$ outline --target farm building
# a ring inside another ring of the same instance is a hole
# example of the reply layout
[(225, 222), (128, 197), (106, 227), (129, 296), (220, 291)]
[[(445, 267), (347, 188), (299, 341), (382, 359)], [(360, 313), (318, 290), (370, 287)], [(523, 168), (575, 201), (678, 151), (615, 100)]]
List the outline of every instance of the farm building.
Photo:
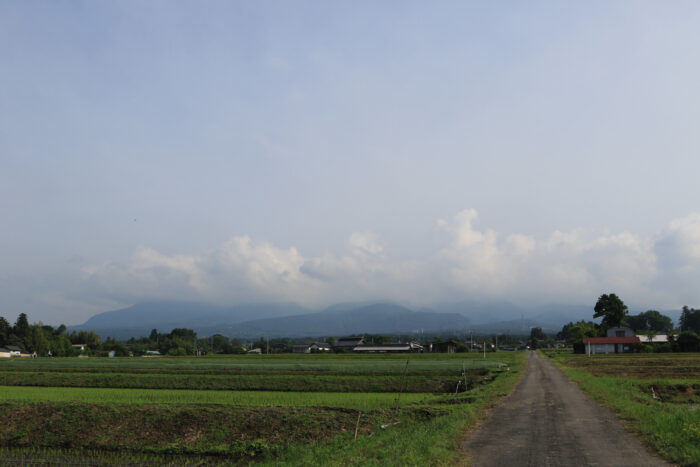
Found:
[(310, 350), (313, 352), (329, 352), (333, 349), (332, 348), (329, 343), (323, 342), (315, 342), (310, 345)]
[(292, 350), (294, 354), (295, 353), (330, 352), (332, 350), (331, 346), (327, 343), (323, 342), (315, 342), (311, 344), (300, 344), (294, 345)]
[(603, 354), (631, 352), (631, 344), (639, 343), (640, 339), (635, 335), (633, 330), (627, 327), (614, 327), (607, 330), (607, 337), (595, 337), (583, 339), (586, 354)]
[(359, 353), (400, 353), (423, 352), (423, 346), (416, 343), (410, 343), (402, 344), (399, 343), (395, 344), (373, 345), (359, 345), (353, 348), (353, 351)]
[(364, 344), (364, 337), (346, 337), (344, 338), (339, 338), (333, 347), (334, 351), (349, 351), (353, 350), (356, 346)]
[(21, 356), (22, 352), (22, 351), (18, 346), (10, 345), (5, 345), (4, 347), (5, 351), (9, 353), (9, 356)]
[(9, 349), (8, 349), (4, 347), (0, 347), (0, 358), (9, 358), (12, 356)]
[(585, 346), (585, 350), (587, 354), (597, 354), (620, 353), (631, 352), (631, 344), (639, 343), (640, 341), (638, 337), (634, 336), (635, 337), (602, 337), (584, 338), (583, 342)]
[(675, 337), (672, 335), (664, 334), (650, 335), (640, 334), (635, 335), (640, 339), (640, 342), (645, 343), (658, 344), (662, 344), (670, 342), (669, 337)]
[(607, 330), (606, 337), (635, 337), (635, 333), (631, 328), (627, 327), (613, 327)]
[(427, 352), (440, 353), (455, 353), (457, 344), (456, 342), (449, 340), (451, 341), (439, 342), (432, 342), (428, 344), (427, 348)]
[(310, 345), (306, 344), (295, 344), (297, 345), (293, 345), (293, 347), (292, 352), (295, 353), (306, 354), (311, 352), (310, 347)]

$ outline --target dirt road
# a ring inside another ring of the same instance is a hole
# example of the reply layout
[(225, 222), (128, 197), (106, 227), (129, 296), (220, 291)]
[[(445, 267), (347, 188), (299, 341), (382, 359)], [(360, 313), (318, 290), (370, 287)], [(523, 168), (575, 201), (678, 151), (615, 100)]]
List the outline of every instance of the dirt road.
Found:
[(600, 406), (571, 382), (551, 363), (534, 352), (527, 352), (528, 367), (522, 380), (511, 395), (504, 399), (503, 404), (492, 411), (488, 420), (481, 424), (461, 446), (471, 456), (474, 467), (505, 466), (664, 466), (671, 465), (650, 454), (633, 435), (625, 431), (620, 422), (612, 412)]

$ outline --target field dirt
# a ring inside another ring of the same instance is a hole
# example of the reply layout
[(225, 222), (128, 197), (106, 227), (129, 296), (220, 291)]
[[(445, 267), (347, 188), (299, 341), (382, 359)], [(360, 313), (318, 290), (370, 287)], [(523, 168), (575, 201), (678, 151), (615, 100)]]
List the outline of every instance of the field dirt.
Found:
[(566, 359), (566, 366), (580, 369), (597, 376), (611, 376), (640, 379), (675, 378), (680, 379), (700, 377), (700, 359), (695, 353), (675, 353), (673, 354), (620, 354), (599, 356), (604, 358), (588, 358), (583, 355), (574, 355)]
[(634, 436), (626, 431), (614, 413), (602, 407), (584, 393), (550, 362), (542, 358), (535, 352), (529, 352), (527, 358), (528, 364), (525, 375), (512, 394), (491, 412), (489, 419), (476, 428), (462, 444), (462, 448), (470, 455), (473, 467), (506, 466), (666, 466), (670, 464), (648, 452)]

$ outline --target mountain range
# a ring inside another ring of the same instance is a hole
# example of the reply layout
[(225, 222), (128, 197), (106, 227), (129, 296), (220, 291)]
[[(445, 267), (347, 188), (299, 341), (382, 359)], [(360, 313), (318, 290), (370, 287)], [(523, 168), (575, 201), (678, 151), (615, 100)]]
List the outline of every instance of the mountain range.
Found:
[(551, 333), (559, 331), (563, 325), (571, 321), (592, 320), (593, 306), (558, 305), (554, 304), (529, 308), (505, 302), (489, 301), (468, 301), (440, 304), (432, 308), (414, 309), (390, 302), (347, 303), (333, 305), (321, 311), (307, 309), (293, 303), (273, 304), (260, 303), (221, 307), (203, 303), (174, 301), (154, 301), (135, 304), (131, 307), (96, 314), (81, 325), (68, 327), (77, 330), (93, 330), (102, 335), (121, 339), (148, 335), (153, 328), (165, 333), (175, 328), (189, 328), (204, 336), (218, 333), (237, 338), (337, 336), (366, 333), (401, 334), (422, 332), (430, 334), (465, 333), (470, 332), (528, 334), (531, 327), (542, 327), (545, 332)]

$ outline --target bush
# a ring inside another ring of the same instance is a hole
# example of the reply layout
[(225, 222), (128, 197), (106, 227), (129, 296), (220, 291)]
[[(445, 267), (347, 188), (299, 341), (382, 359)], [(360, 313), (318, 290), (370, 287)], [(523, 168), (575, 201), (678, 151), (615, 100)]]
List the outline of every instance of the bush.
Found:
[(174, 347), (170, 349), (169, 349), (167, 353), (167, 355), (172, 356), (183, 356), (187, 355), (185, 349), (181, 347)]
[(664, 344), (659, 344), (654, 346), (654, 351), (658, 353), (669, 353), (674, 351), (673, 345), (669, 343), (662, 343)]

